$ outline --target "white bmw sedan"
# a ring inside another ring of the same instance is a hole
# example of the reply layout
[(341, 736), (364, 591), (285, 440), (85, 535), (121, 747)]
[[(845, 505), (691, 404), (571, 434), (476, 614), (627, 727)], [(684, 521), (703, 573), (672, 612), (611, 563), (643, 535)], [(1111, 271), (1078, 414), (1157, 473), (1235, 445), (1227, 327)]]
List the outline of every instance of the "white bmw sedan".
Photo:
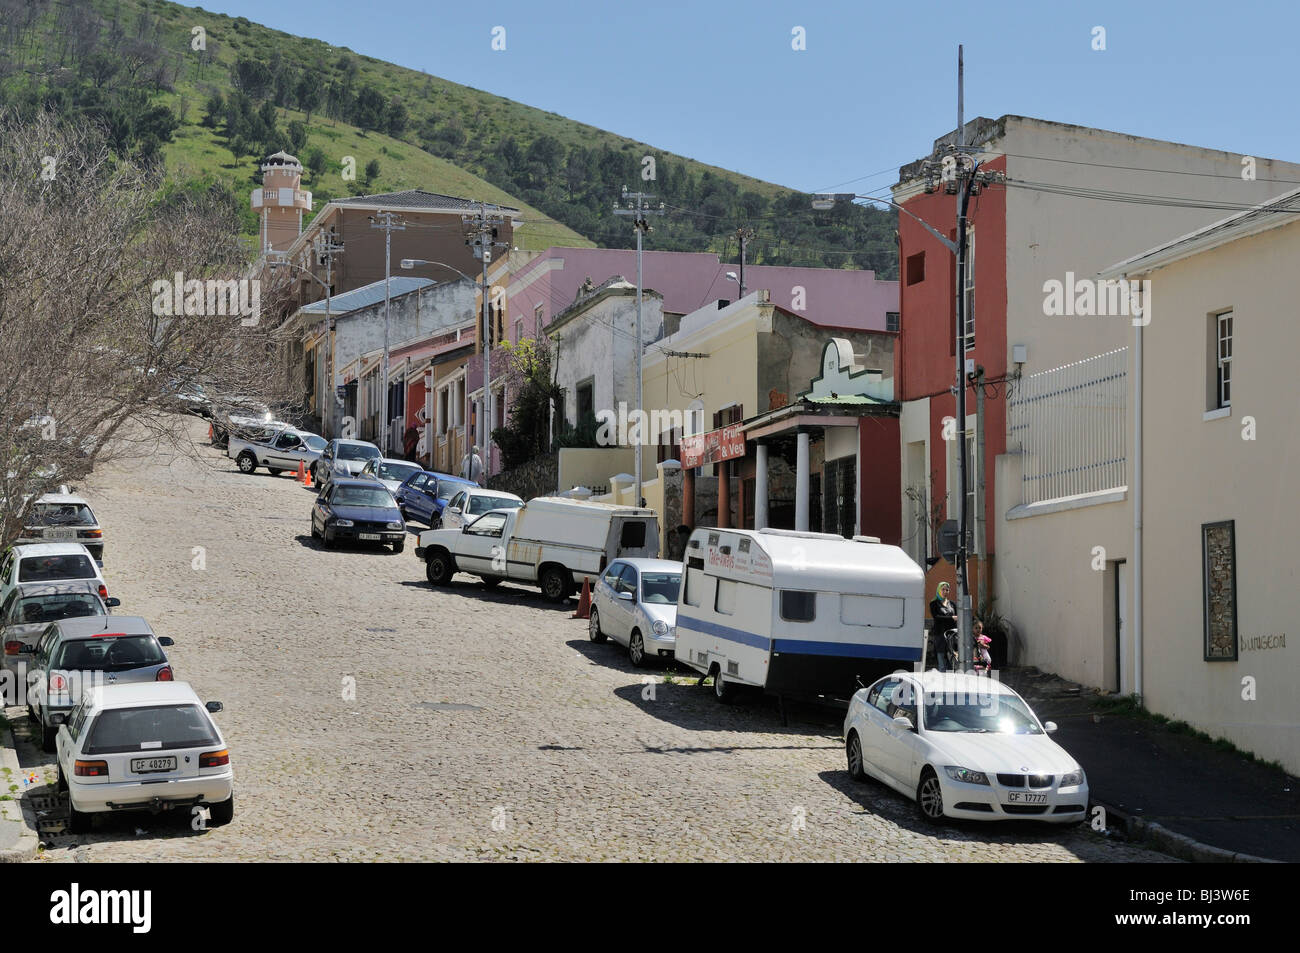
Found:
[(233, 773), (226, 741), (208, 713), (222, 710), (219, 701), (203, 704), (187, 682), (149, 682), (103, 686), (89, 690), (68, 716), (55, 715), (60, 724), (56, 739), (60, 789), (67, 790), (70, 798), (70, 833), (89, 832), (94, 814), (129, 811), (190, 810), (195, 807), (207, 807), (209, 825), (229, 824), (233, 816)]
[(922, 818), (935, 824), (946, 817), (985, 820), (1027, 818), (1063, 824), (1081, 821), (1086, 815), (1089, 793), (1084, 771), (1068, 753), (1047, 736), (1056, 730), (1054, 722), (1041, 723), (1027, 703), (1013, 690), (990, 677), (933, 671), (923, 673), (895, 672), (854, 694), (843, 728), (849, 774), (855, 781), (871, 776), (915, 800)]

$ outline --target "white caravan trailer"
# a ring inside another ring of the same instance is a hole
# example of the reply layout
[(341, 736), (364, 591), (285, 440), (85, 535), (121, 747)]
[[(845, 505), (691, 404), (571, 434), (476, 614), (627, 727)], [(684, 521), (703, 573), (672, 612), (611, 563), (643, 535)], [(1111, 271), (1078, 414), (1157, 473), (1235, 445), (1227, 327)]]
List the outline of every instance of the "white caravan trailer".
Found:
[(704, 529), (694, 530), (687, 545), (678, 604), (676, 658), (705, 675), (714, 675), (716, 697), (727, 702), (738, 685), (756, 686), (779, 696), (822, 696), (847, 700), (861, 684), (921, 659), (925, 632), (924, 572), (902, 549), (862, 535), (849, 540), (837, 535), (769, 529)]

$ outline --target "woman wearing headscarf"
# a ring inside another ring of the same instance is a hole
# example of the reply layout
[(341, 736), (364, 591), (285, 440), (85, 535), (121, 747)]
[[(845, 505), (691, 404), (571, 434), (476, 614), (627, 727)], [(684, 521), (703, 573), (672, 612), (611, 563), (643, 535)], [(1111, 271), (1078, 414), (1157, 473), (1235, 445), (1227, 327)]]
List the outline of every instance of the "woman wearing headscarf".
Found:
[(957, 627), (956, 608), (948, 597), (951, 588), (949, 583), (943, 582), (937, 586), (935, 599), (930, 602), (930, 612), (933, 622), (930, 638), (930, 653), (936, 667), (941, 671), (946, 671), (948, 667), (947, 657), (951, 640), (955, 638)]

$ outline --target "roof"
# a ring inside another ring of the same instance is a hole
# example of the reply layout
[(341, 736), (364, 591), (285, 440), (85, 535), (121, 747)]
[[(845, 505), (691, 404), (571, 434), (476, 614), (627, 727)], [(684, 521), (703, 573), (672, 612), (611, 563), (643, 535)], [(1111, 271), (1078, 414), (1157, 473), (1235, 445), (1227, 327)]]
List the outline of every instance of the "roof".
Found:
[(613, 561), (630, 565), (639, 570), (645, 571), (682, 572), (683, 564), (678, 561), (654, 558), (634, 557), (621, 557)]
[(1009, 686), (1002, 683), (999, 679), (959, 672), (943, 672), (936, 669), (931, 669), (921, 673), (907, 671), (899, 672), (900, 676), (919, 681), (924, 692), (954, 696), (1000, 694), (1012, 694), (1014, 690)]
[(647, 516), (658, 516), (654, 510), (647, 508), (616, 504), (578, 500), (570, 498), (554, 496), (541, 496), (528, 501), (524, 506), (534, 506), (541, 503), (543, 509), (558, 508), (575, 508), (589, 510), (598, 508), (622, 515)]
[(511, 499), (522, 499), (515, 494), (504, 491), (490, 489), (481, 487), (476, 487), (472, 495), (494, 498)]
[(1292, 217), (1300, 212), (1300, 187), (1259, 205), (1242, 211), (1156, 246), (1102, 270), (1099, 274), (1105, 280), (1140, 274), (1145, 274), (1188, 257), (1252, 235), (1294, 223), (1297, 219)]
[[(330, 204), (348, 207), (371, 207), (398, 208), (414, 210), (451, 210), (467, 212), (481, 211), (483, 204), (469, 199), (430, 192), (419, 188), (400, 191), (336, 199), (331, 200)], [(494, 212), (519, 213), (520, 209), (487, 203), (487, 211)]]
[(55, 491), (43, 494), (35, 501), (39, 504), (48, 503), (64, 503), (89, 505), (86, 499), (76, 494), (74, 494), (61, 487), (59, 491)]
[(91, 711), (107, 709), (176, 703), (202, 705), (190, 683), (181, 681), (165, 682), (133, 682), (98, 685), (86, 691)]
[(129, 635), (154, 634), (145, 618), (134, 616), (106, 615), (81, 617), (61, 620), (56, 623), (62, 636), (74, 639), (94, 637), (109, 633), (117, 633)]
[(24, 559), (42, 556), (81, 554), (89, 557), (90, 553), (83, 544), (72, 542), (60, 542), (58, 543), (41, 543), (21, 544), (20, 551), (17, 555), (19, 559)]
[(377, 448), (379, 447), (371, 442), (352, 438), (335, 438), (334, 442), (341, 446), (347, 446), (358, 445)]
[[(369, 284), (332, 297), (329, 301), (328, 313), (335, 317), (376, 305), (385, 300), (385, 281), (379, 280)], [(390, 277), (388, 284), (388, 298), (395, 298), (437, 284), (434, 280), (414, 276), (396, 275)], [(321, 299), (302, 307), (300, 311), (313, 314), (326, 314), (326, 299)]]

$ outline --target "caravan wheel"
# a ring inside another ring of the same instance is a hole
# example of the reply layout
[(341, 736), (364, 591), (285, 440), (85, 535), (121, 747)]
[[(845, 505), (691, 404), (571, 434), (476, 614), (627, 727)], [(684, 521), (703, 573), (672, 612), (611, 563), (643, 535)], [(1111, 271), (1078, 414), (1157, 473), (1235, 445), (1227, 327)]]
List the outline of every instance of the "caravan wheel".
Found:
[(714, 681), (713, 685), (715, 698), (722, 704), (732, 704), (735, 700), (737, 692), (737, 687), (732, 683), (726, 681), (719, 667), (714, 673)]

